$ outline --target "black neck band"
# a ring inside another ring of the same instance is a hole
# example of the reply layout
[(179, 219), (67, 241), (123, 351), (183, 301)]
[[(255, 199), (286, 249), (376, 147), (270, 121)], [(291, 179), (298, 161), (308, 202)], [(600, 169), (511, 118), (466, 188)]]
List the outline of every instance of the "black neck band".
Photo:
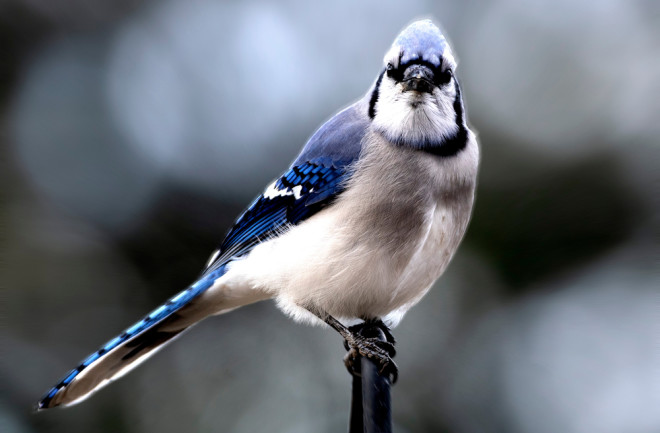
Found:
[(435, 155), (445, 157), (454, 156), (466, 147), (468, 139), (468, 133), (464, 118), (464, 107), (462, 101), (460, 86), (455, 77), (455, 90), (456, 94), (453, 105), (456, 115), (456, 124), (458, 128), (457, 132), (453, 136), (438, 143), (426, 143), (421, 146), (419, 150)]
[(370, 99), (368, 113), (370, 119), (373, 119), (375, 116), (375, 105), (378, 99), (379, 95), (379, 88), (386, 70), (383, 70), (378, 77), (373, 91)]

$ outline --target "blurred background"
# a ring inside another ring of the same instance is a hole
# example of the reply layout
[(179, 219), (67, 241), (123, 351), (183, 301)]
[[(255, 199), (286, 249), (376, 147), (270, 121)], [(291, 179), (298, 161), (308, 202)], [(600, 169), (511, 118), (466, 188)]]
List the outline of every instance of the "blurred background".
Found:
[(329, 330), (295, 325), (267, 301), (203, 322), (136, 371), (76, 407), (35, 414), (32, 408), (40, 396), (91, 351), (191, 282), (241, 210), (289, 164), (311, 133), (335, 112), (364, 94), (382, 68), (382, 57), (399, 30), (418, 17), (433, 17), (446, 31), (457, 55), (469, 118), (480, 137), (483, 155), (475, 213), (468, 234), (448, 272), (396, 330), (400, 379), (392, 391), (396, 432), (647, 433), (660, 431), (660, 279), (658, 246), (660, 107), (660, 3), (652, 0), (455, 1), (353, 2), (166, 0), (5, 0), (0, 3), (0, 143), (2, 151), (2, 354), (0, 370), (0, 431), (8, 433), (57, 432), (345, 432), (348, 416), (350, 379), (341, 362), (344, 352), (339, 337)]

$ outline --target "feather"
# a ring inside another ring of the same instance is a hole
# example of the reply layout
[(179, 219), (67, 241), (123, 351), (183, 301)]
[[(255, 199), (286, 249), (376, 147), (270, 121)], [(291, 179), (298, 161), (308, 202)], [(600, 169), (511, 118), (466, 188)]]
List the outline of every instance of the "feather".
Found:
[(44, 409), (62, 405), (69, 405), (82, 400), (107, 383), (122, 376), (152, 355), (166, 343), (203, 317), (199, 317), (199, 310), (192, 307), (192, 301), (205, 291), (225, 272), (225, 268), (221, 267), (178, 294), (102, 346), (84, 360), (75, 368), (66, 374), (62, 380), (45, 394), (38, 404), (37, 409)]

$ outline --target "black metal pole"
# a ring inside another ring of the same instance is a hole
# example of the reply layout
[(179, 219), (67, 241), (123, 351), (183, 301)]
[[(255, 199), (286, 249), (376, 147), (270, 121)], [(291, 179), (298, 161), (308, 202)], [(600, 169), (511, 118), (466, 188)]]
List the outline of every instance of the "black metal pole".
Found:
[(352, 388), (351, 407), (349, 425), (349, 433), (364, 433), (363, 414), (362, 377), (358, 374), (352, 374)]
[[(358, 361), (359, 369), (353, 376), (352, 398), (350, 420), (349, 433), (391, 433), (392, 429), (391, 414), (391, 397), (390, 390), (391, 384), (388, 374), (380, 375), (379, 366), (368, 358), (360, 357)], [(377, 338), (382, 341), (386, 341), (385, 335), (381, 329), (376, 326), (366, 326), (357, 331), (364, 336), (371, 338)]]

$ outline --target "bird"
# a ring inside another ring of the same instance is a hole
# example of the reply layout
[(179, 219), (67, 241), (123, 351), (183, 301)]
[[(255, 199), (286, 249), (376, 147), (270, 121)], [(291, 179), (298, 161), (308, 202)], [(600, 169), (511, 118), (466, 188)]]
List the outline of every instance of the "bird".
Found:
[(405, 313), (425, 295), (436, 280), (443, 274), (466, 232), (473, 208), (480, 156), (476, 134), (469, 128), (460, 86), (455, 73), (457, 63), (448, 41), (431, 19), (414, 21), (398, 34), (384, 58), (383, 66), (369, 90), (361, 98), (332, 117), (311, 136), (289, 168), (257, 197), (237, 220), (194, 282), (87, 357), (44, 395), (37, 404), (37, 410), (77, 404), (108, 383), (127, 373), (205, 317), (221, 314), (258, 301), (273, 299), (281, 310), (296, 321), (309, 324), (326, 324), (338, 332), (354, 355), (368, 356), (384, 367), (393, 368), (391, 337), (385, 342), (362, 336), (347, 322), (375, 323), (386, 331), (397, 325)]

